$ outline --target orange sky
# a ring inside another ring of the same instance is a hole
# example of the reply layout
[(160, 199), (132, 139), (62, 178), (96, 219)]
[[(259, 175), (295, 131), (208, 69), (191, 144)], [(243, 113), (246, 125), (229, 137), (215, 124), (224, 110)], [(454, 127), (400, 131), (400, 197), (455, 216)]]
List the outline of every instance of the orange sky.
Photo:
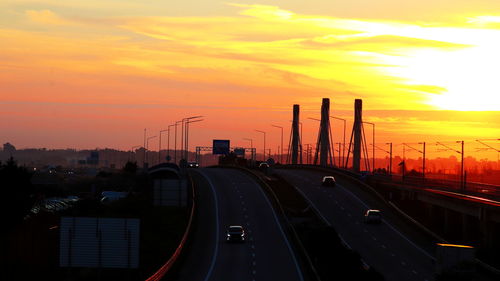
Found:
[[(315, 143), (318, 125), (307, 117), (319, 117), (321, 97), (331, 98), (332, 115), (348, 119), (348, 133), (352, 126), (354, 98), (363, 98), (365, 120), (376, 123), (376, 143), (468, 140), (472, 154), (478, 146), (474, 139), (500, 139), (500, 84), (497, 79), (500, 62), (500, 1), (488, 1), (442, 0), (398, 1), (394, 0), (308, 1), (285, 0), (230, 3), (210, 0), (168, 1), (110, 1), (0, 0), (0, 141), (12, 143), (18, 147), (77, 148), (109, 147), (127, 149), (143, 143), (143, 129), (147, 126), (150, 136), (181, 118), (193, 115), (205, 115), (205, 121), (192, 125), (191, 146), (209, 145), (214, 137), (231, 139), (234, 145), (249, 145), (243, 138), (253, 138), (255, 147), (262, 148), (262, 136), (255, 129), (268, 131), (268, 146), (275, 150), (279, 144), (279, 130), (270, 124), (284, 126), (288, 136), (293, 103), (301, 104), (305, 143)], [(340, 138), (343, 123), (334, 121), (334, 142)], [(496, 159), (496, 154), (491, 150), (487, 157)]]

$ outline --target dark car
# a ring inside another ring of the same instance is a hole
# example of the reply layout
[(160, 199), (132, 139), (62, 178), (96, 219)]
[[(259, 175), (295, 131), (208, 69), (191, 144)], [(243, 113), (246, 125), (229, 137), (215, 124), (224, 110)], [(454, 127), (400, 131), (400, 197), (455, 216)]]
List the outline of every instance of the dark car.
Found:
[(332, 176), (324, 176), (322, 181), (322, 185), (325, 186), (329, 186), (334, 187), (336, 185), (336, 181), (334, 177)]
[(199, 163), (195, 162), (188, 162), (187, 166), (189, 167), (187, 168), (197, 168), (199, 167)]
[(364, 222), (367, 223), (377, 223), (377, 224), (381, 223), (382, 219), (380, 210), (372, 209), (370, 209), (366, 211), (364, 217)]
[(229, 226), (226, 233), (226, 241), (229, 242), (244, 242), (245, 240), (245, 232), (242, 226), (234, 225), (233, 226)]

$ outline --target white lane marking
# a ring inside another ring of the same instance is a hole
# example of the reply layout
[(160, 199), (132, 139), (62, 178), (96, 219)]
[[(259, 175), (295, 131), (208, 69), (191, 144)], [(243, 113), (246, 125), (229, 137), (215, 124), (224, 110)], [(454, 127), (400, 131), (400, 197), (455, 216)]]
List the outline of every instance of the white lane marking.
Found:
[[(415, 244), (404, 235), (400, 232), (384, 219), (382, 221), (387, 225), (393, 230), (397, 233), (404, 239), (421, 252), (429, 258), (433, 260), (437, 260), (436, 259), (424, 250)], [(369, 209), (371, 208), (367, 205), (359, 198), (345, 187), (341, 185), (338, 186), (340, 186), (349, 194), (363, 205), (365, 208)]]
[(385, 249), (386, 249), (386, 246), (385, 245), (381, 245), (382, 248)]
[(362, 230), (366, 233), (369, 232), (365, 229)]
[(204, 172), (198, 171), (207, 181), (208, 182), (213, 194), (215, 202), (215, 210), (216, 226), (215, 245), (215, 249), (212, 258), (211, 264), (204, 281), (208, 281), (211, 276), (212, 273), (215, 266), (216, 260), (218, 254), (219, 226), (219, 218), (218, 213), (219, 215), (218, 202), (217, 195), (213, 184), (211, 180)]
[(403, 260), (401, 263), (402, 266), (406, 266), (406, 264)]
[(372, 239), (375, 241), (377, 241), (377, 238), (373, 236), (372, 235)]
[(352, 217), (352, 216), (349, 212), (348, 215), (347, 213), (348, 217)]
[(395, 254), (393, 253), (390, 254), (392, 255), (390, 256), (395, 257)]
[(341, 206), (340, 208), (343, 212), (345, 209), (345, 208)]
[(262, 189), (262, 188), (256, 181), (255, 183), (257, 186), (258, 184), (257, 188), (260, 192), (262, 196), (264, 198), (272, 212), (274, 219), (281, 233), (288, 248), (290, 255), (291, 255), (295, 265), (298, 274), (301, 281), (304, 281), (304, 278), (300, 268), (297, 260), (290, 244), (283, 230), (276, 214), (272, 205), (267, 196)]
[(412, 273), (416, 275), (417, 275), (417, 272), (414, 270), (412, 270)]

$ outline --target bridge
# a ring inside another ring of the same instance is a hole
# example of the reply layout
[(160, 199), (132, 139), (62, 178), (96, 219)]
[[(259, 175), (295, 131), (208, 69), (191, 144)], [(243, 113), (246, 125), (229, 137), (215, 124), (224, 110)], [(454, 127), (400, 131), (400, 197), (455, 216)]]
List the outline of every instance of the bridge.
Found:
[[(492, 185), (473, 188), (467, 185), (463, 168), (459, 184), (451, 185), (423, 177), (399, 176), (362, 171), (363, 160), (367, 171), (375, 167), (369, 163), (369, 153), (363, 127), (361, 99), (355, 102), (355, 120), (347, 153), (342, 162), (336, 161), (330, 129), (329, 100), (323, 99), (321, 119), (313, 165), (302, 165), (302, 147), (299, 130), (299, 105), (294, 105), (290, 145), (286, 163), (268, 162), (266, 166), (259, 166), (255, 159), (255, 149), (251, 146), (251, 159), (245, 163), (230, 162), (226, 165), (186, 170), (194, 189), (193, 227), (190, 231), (186, 246), (176, 264), (177, 269), (162, 276), (168, 280), (326, 280), (338, 278), (322, 261), (343, 262), (336, 258), (326, 258), (318, 253), (317, 244), (324, 244), (325, 249), (330, 247), (337, 236), (343, 248), (359, 257), (360, 265), (356, 268), (374, 280), (435, 280), (436, 243), (451, 243), (471, 245), (477, 249), (478, 280), (495, 280), (500, 276), (499, 263), (500, 242), (494, 238), (500, 236), (500, 197), (497, 193), (500, 187)], [(245, 230), (245, 243), (226, 243), (226, 229), (232, 225), (241, 225)], [(378, 225), (366, 224), (363, 219), (367, 209), (382, 210), (382, 223)], [(322, 186), (322, 177), (329, 174), (336, 178), (336, 185), (333, 189)], [(324, 236), (317, 225), (334, 230), (332, 236)], [(201, 151), (211, 151), (211, 147), (198, 147), (196, 156), (199, 161)]]

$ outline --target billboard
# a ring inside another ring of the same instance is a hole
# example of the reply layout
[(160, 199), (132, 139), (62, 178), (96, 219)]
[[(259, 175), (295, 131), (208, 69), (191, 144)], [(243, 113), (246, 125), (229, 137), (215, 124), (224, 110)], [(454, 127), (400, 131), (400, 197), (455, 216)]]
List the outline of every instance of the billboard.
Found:
[(213, 154), (216, 155), (225, 155), (229, 154), (230, 146), (230, 141), (228, 140), (213, 140)]
[(60, 223), (60, 236), (59, 259), (60, 267), (122, 268), (138, 268), (139, 262), (140, 220), (135, 218), (106, 218), (84, 217), (62, 217)]

